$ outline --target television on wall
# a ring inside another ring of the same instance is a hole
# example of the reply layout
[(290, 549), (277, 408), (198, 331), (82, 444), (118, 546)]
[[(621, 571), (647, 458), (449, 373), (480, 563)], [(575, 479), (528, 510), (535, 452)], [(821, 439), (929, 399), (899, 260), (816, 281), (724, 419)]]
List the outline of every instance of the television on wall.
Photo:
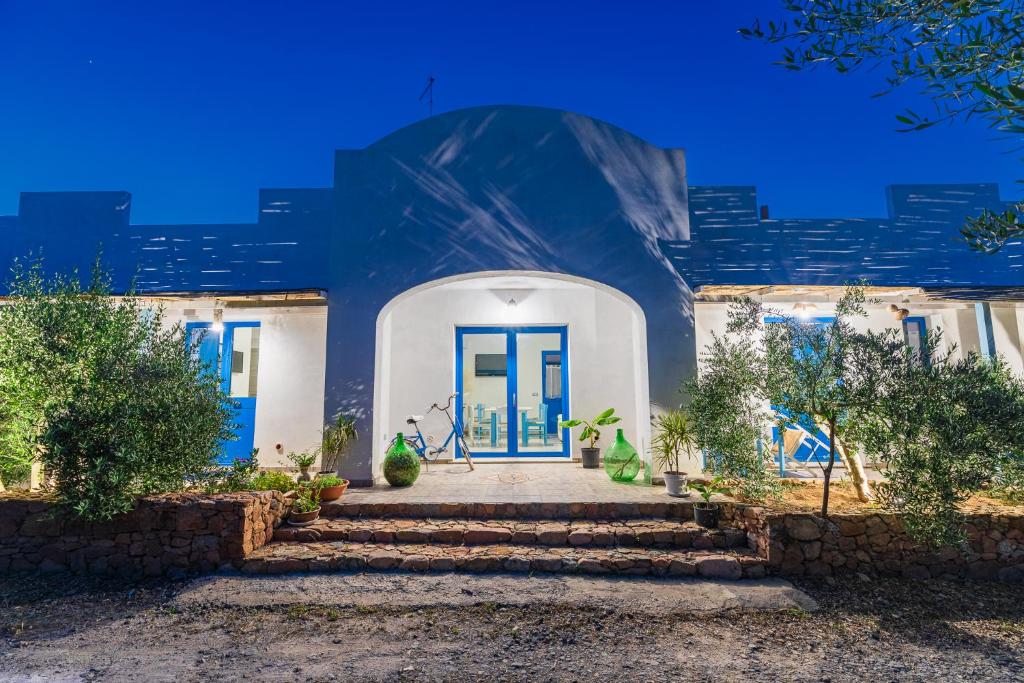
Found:
[(505, 354), (475, 354), (475, 376), (480, 377), (503, 377), (507, 375), (507, 363)]

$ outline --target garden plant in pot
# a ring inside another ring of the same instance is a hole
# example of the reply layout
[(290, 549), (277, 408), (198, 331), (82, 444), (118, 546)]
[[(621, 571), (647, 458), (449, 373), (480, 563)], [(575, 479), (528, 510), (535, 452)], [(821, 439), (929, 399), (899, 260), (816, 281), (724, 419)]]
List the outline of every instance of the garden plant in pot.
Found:
[(320, 489), (320, 500), (324, 502), (329, 502), (341, 498), (347, 488), (349, 481), (339, 477), (335, 474), (321, 474), (317, 475), (315, 481)]
[(596, 445), (600, 437), (600, 431), (598, 427), (608, 426), (619, 422), (621, 418), (614, 415), (614, 408), (609, 408), (591, 420), (572, 419), (559, 422), (559, 428), (572, 428), (581, 425), (585, 426), (579, 437), (579, 441), (589, 441), (589, 446), (581, 449), (583, 467), (589, 469), (597, 469), (600, 465), (600, 450)]
[(677, 409), (656, 416), (653, 420), (655, 433), (652, 443), (655, 459), (662, 470), (668, 496), (681, 497), (686, 496), (687, 484), (687, 476), (682, 470), (681, 464), (684, 457), (690, 459), (698, 448), (692, 416), (686, 410)]
[(289, 453), (287, 457), (299, 470), (299, 474), (297, 479), (300, 483), (305, 482), (309, 483), (312, 479), (309, 473), (309, 469), (316, 461), (318, 454), (317, 450), (313, 449), (297, 453), (293, 452)]
[(288, 520), (289, 524), (297, 526), (304, 526), (310, 524), (318, 518), (320, 511), (320, 488), (315, 485), (306, 485), (299, 488), (295, 499), (292, 503), (291, 511)]
[(358, 434), (354, 417), (342, 414), (338, 414), (333, 423), (326, 425), (322, 431), (322, 442), (321, 449), (322, 457), (320, 475), (336, 474), (340, 459), (358, 438)]
[(702, 501), (694, 504), (694, 516), (698, 525), (710, 529), (717, 528), (719, 519), (719, 504), (711, 501), (711, 497), (716, 494), (724, 494), (729, 492), (729, 488), (724, 484), (724, 480), (720, 477), (715, 477), (711, 482), (697, 482), (690, 485), (700, 494)]

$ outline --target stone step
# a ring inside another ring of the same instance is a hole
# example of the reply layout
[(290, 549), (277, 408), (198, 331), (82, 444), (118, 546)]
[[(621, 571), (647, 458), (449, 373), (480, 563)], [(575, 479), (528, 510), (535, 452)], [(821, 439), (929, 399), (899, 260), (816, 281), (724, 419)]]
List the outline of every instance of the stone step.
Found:
[(523, 546), (576, 547), (648, 547), (718, 549), (744, 547), (748, 545), (746, 533), (736, 528), (705, 529), (690, 521), (670, 520), (568, 520), (564, 521), (435, 519), (320, 519), (306, 527), (283, 525), (275, 531), (274, 541), (325, 542), (343, 541), (369, 543), (465, 545), (499, 544)]
[(273, 542), (236, 563), (239, 570), (248, 574), (273, 574), (359, 570), (392, 570), (444, 572), (536, 572), (625, 575), (630, 576), (699, 576), (725, 579), (760, 578), (765, 575), (765, 561), (749, 550), (675, 550), (648, 548), (596, 548), (496, 545), (462, 546), (415, 544), (382, 544), (339, 542)]
[(570, 503), (520, 502), (489, 503), (477, 502), (434, 503), (422, 502), (359, 502), (360, 493), (355, 492), (335, 501), (322, 503), (320, 516), (324, 518), (442, 518), (487, 519), (580, 519), (603, 520), (638, 519), (693, 519), (693, 500), (668, 499), (664, 502), (574, 502)]

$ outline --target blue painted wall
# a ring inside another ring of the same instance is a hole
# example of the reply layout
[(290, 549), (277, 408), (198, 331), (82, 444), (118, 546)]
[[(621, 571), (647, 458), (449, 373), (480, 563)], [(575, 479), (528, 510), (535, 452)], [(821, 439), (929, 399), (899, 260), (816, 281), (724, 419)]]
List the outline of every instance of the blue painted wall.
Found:
[(17, 217), (0, 217), (0, 263), (8, 264), (16, 257), (41, 253), (48, 269), (65, 271), (75, 268), (86, 273), (100, 250), (106, 263), (113, 269), (118, 290), (127, 290), (133, 277), (140, 292), (266, 291), (323, 287), (326, 281), (328, 244), (332, 207), (331, 189), (264, 189), (259, 192), (258, 219), (254, 224), (131, 225), (130, 218), (132, 196), (127, 192), (23, 192)]
[(662, 242), (663, 250), (690, 286), (725, 284), (769, 285), (774, 284), (834, 285), (862, 279), (879, 286), (913, 285), (943, 290), (992, 287), (1018, 287), (1024, 285), (1024, 252), (1019, 241), (1011, 242), (997, 255), (983, 255), (970, 250), (958, 233), (967, 218), (987, 209), (1002, 210), (1006, 205), (994, 184), (898, 185), (887, 187), (888, 216), (881, 218), (843, 219), (759, 219), (755, 187), (690, 187), (691, 240)]

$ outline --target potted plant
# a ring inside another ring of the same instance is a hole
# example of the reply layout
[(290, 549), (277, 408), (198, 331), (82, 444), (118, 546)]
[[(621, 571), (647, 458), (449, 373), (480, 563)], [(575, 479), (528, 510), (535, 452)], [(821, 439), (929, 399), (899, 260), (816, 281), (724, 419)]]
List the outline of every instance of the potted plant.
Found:
[(589, 441), (589, 446), (581, 449), (583, 467), (589, 469), (597, 469), (600, 465), (600, 450), (596, 445), (600, 437), (599, 427), (607, 426), (621, 421), (620, 417), (614, 415), (614, 408), (609, 408), (591, 420), (572, 419), (559, 422), (559, 428), (571, 428), (581, 425), (585, 425), (579, 436), (579, 441)]
[(316, 477), (315, 481), (320, 490), (320, 500), (324, 502), (334, 501), (341, 497), (349, 485), (349, 481), (339, 477), (334, 473), (326, 474), (321, 473)]
[(316, 486), (303, 486), (298, 489), (296, 498), (292, 503), (291, 511), (288, 520), (289, 524), (297, 526), (304, 526), (312, 523), (318, 518), (320, 511), (320, 489)]
[(309, 469), (316, 461), (318, 454), (315, 448), (297, 453), (292, 452), (287, 455), (288, 459), (294, 463), (298, 468), (300, 473), (297, 479), (300, 482), (310, 482), (312, 478), (309, 473)]
[(716, 476), (711, 482), (697, 482), (690, 485), (700, 494), (702, 501), (694, 504), (694, 516), (698, 525), (710, 529), (717, 528), (719, 519), (719, 504), (711, 502), (712, 495), (728, 493), (729, 489), (722, 478)]
[(322, 440), (321, 451), (323, 458), (321, 464), (321, 474), (336, 473), (340, 456), (345, 453), (354, 441), (358, 439), (358, 434), (355, 424), (355, 417), (339, 414), (335, 419), (334, 423), (326, 425), (322, 432)]
[(682, 470), (681, 463), (684, 456), (689, 460), (698, 447), (692, 416), (686, 410), (678, 409), (658, 415), (653, 419), (655, 431), (652, 443), (655, 459), (662, 470), (668, 496), (684, 497), (687, 486), (687, 476)]

